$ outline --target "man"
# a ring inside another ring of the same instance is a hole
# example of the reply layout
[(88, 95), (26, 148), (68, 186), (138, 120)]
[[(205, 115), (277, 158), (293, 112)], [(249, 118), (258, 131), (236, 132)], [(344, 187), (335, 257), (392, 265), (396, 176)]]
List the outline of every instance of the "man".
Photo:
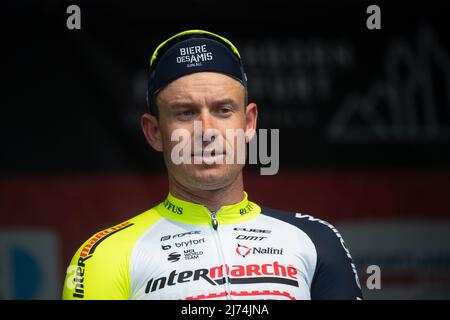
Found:
[[(244, 191), (242, 172), (244, 164), (236, 157), (243, 145), (237, 142), (237, 136), (227, 136), (227, 130), (244, 131), (247, 144), (256, 128), (257, 106), (253, 103), (247, 103), (247, 81), (239, 52), (233, 44), (221, 36), (203, 30), (191, 30), (177, 34), (161, 44), (152, 55), (147, 99), (150, 111), (141, 117), (142, 128), (149, 145), (163, 154), (168, 173), (169, 191), (167, 198), (155, 207), (127, 221), (98, 233), (85, 242), (77, 252), (68, 268), (63, 295), (64, 299), (337, 299), (359, 299), (361, 295), (357, 274), (349, 253), (336, 229), (327, 223), (307, 215), (285, 212), (264, 208), (250, 201)], [(207, 132), (214, 132), (206, 140)]]

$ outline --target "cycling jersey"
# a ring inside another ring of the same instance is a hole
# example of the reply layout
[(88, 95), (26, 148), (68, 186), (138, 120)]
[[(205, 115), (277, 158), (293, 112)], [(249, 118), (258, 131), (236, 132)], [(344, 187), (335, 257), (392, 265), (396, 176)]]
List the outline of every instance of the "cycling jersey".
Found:
[(166, 200), (153, 208), (123, 223), (95, 234), (81, 246), (74, 256), (68, 268), (63, 293), (63, 299), (186, 299), (190, 300), (211, 299), (362, 299), (358, 277), (354, 264), (341, 236), (335, 228), (326, 222), (300, 213), (290, 213), (261, 207), (247, 199), (247, 193), (241, 202), (223, 207), (216, 212), (210, 212), (205, 206), (181, 200), (168, 193)]

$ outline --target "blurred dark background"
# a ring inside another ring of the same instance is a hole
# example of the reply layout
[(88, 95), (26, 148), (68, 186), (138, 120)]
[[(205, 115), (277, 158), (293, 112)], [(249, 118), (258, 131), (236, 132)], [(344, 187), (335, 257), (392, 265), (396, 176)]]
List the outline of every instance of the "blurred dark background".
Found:
[[(168, 189), (162, 157), (147, 145), (140, 129), (139, 118), (145, 110), (145, 96), (149, 58), (156, 45), (175, 33), (188, 29), (205, 29), (228, 37), (240, 49), (249, 80), (249, 98), (259, 106), (259, 128), (280, 128), (280, 170), (276, 176), (260, 176), (258, 164), (245, 168), (245, 187), (252, 200), (265, 206), (305, 213), (330, 221), (341, 231), (357, 266), (365, 297), (371, 299), (450, 299), (450, 41), (448, 35), (448, 3), (435, 1), (255, 1), (52, 1), (9, 1), (1, 4), (3, 88), (0, 103), (0, 299), (59, 299), (65, 271), (72, 255), (82, 242), (97, 231), (116, 224), (151, 207), (163, 199)], [(366, 8), (373, 3), (381, 8), (381, 30), (368, 30)], [(370, 264), (381, 267), (381, 289), (370, 290), (366, 288), (367, 268)], [(73, 3), (81, 8), (81, 30), (68, 30), (66, 9)]]

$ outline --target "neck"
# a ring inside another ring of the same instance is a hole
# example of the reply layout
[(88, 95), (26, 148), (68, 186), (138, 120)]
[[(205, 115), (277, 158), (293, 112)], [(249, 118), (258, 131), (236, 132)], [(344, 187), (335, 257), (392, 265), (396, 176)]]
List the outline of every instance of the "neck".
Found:
[(231, 184), (218, 189), (213, 190), (189, 189), (179, 183), (169, 174), (169, 190), (172, 195), (179, 199), (195, 203), (201, 204), (207, 207), (209, 211), (215, 212), (223, 206), (238, 203), (244, 199), (243, 180), (242, 171), (235, 180)]

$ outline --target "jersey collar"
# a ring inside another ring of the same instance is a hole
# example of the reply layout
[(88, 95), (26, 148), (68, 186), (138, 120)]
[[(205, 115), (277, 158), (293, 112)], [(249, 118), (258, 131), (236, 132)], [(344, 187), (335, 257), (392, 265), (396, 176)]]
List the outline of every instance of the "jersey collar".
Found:
[[(211, 217), (212, 213), (204, 205), (182, 200), (169, 193), (165, 200), (156, 207), (157, 211), (163, 216), (172, 220), (184, 223), (199, 225), (212, 225), (212, 221)], [(216, 218), (219, 225), (238, 223), (248, 220), (257, 216), (261, 212), (261, 208), (255, 203), (248, 200), (248, 196), (246, 192), (244, 192), (244, 199), (237, 203), (221, 207), (216, 213)]]

